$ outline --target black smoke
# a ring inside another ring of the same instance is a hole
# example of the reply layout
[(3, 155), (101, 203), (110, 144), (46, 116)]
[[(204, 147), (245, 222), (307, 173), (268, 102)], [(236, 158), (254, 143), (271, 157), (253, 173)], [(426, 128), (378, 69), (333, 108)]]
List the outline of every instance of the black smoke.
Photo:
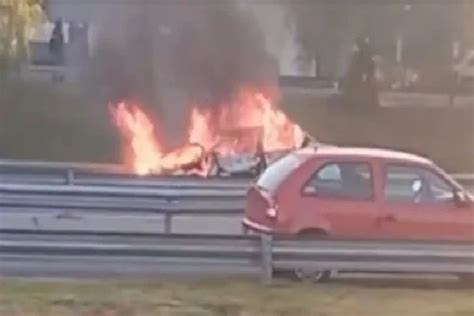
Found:
[(202, 104), (214, 105), (223, 103), (234, 96), (243, 86), (260, 87), (275, 83), (277, 75), (276, 64), (268, 53), (265, 47), (265, 38), (255, 18), (251, 12), (239, 7), (233, 1), (220, 4), (189, 6), (184, 14), (184, 21), (178, 26), (171, 47), (172, 58), (170, 60), (172, 74), (178, 87), (192, 100)]
[(104, 98), (113, 101), (124, 99), (138, 100), (162, 118), (167, 134), (180, 137), (176, 131), (184, 129), (191, 106), (219, 106), (234, 98), (241, 88), (248, 86), (262, 88), (276, 85), (278, 74), (277, 63), (267, 51), (265, 47), (265, 37), (254, 15), (236, 1), (154, 1), (122, 10), (119, 14), (111, 12), (100, 26), (100, 40), (97, 46), (96, 63), (93, 68)]

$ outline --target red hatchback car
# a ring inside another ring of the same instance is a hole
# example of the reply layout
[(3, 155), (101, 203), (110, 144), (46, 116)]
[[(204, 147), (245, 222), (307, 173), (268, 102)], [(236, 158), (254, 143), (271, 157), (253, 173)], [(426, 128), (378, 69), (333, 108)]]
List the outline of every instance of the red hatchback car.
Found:
[(350, 239), (420, 239), (474, 241), (474, 199), (465, 189), (428, 159), (412, 154), (379, 149), (328, 147), (302, 149), (286, 156), (269, 166), (247, 193), (245, 216), (243, 221), (244, 229), (267, 233), (308, 236), (325, 236)]

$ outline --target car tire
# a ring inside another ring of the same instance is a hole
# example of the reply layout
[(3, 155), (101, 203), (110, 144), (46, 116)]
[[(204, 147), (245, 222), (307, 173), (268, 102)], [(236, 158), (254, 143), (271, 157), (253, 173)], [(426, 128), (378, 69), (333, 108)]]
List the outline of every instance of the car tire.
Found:
[[(301, 268), (297, 268), (292, 272), (294, 279), (299, 280), (297, 281), (308, 283), (320, 283), (328, 281), (332, 275), (332, 271), (328, 270), (317, 270)], [(327, 238), (328, 234), (324, 231), (320, 230), (304, 230), (298, 234), (298, 239), (303, 240), (314, 240), (323, 239)]]

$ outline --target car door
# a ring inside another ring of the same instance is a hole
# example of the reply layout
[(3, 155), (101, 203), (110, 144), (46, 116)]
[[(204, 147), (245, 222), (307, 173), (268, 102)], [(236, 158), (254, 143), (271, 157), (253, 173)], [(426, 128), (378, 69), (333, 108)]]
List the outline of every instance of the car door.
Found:
[(374, 231), (374, 225), (378, 210), (374, 197), (374, 186), (372, 166), (368, 162), (356, 161), (327, 161), (319, 166), (303, 187), (301, 201), (303, 220), (302, 225), (313, 225), (322, 221), (331, 235), (335, 237), (348, 238), (370, 238)]
[(435, 170), (423, 166), (390, 164), (386, 164), (384, 168), (384, 198), (380, 218), (376, 221), (380, 238), (401, 239), (423, 239), (446, 240), (472, 240), (474, 236), (474, 215), (472, 209), (459, 206), (455, 203), (454, 194), (454, 189), (444, 177)]

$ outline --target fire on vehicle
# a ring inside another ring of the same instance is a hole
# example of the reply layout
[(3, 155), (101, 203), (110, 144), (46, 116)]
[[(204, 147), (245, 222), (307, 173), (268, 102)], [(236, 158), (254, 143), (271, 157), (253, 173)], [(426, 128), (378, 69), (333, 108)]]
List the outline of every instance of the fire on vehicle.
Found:
[(165, 150), (157, 126), (141, 106), (125, 102), (110, 106), (112, 118), (119, 131), (122, 141), (124, 162), (130, 171), (138, 175), (157, 174), (190, 174), (203, 176), (248, 173), (257, 175), (270, 163), (288, 152), (305, 146), (315, 140), (305, 134), (299, 125), (295, 124), (275, 104), (270, 97), (251, 89), (243, 89), (231, 103), (210, 109), (195, 106), (190, 113), (186, 143), (177, 148)]

